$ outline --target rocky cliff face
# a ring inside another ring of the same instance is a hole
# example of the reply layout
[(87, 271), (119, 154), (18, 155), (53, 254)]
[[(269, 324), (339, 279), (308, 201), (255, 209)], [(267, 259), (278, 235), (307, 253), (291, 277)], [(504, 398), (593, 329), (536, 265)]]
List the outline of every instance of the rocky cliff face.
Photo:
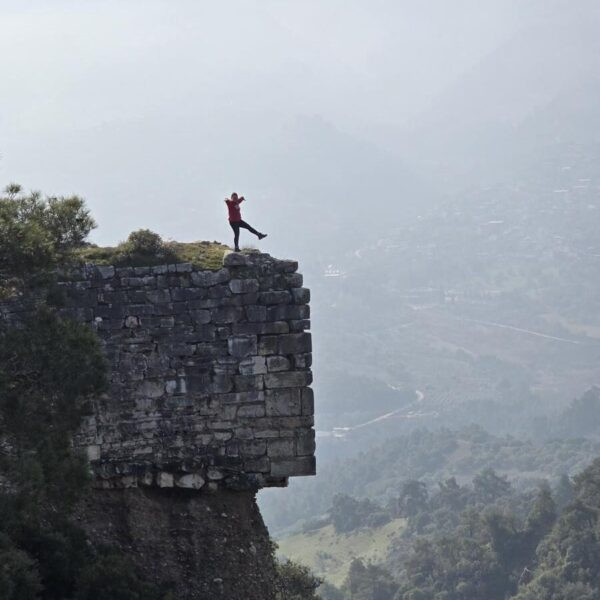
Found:
[(213, 492), (147, 487), (122, 489), (98, 490), (90, 496), (79, 512), (79, 521), (94, 544), (109, 544), (119, 548), (136, 563), (146, 579), (172, 592), (172, 598), (180, 600), (271, 600), (275, 598), (277, 584), (275, 568), (269, 536), (255, 501), (254, 492), (235, 492), (224, 490)]
[[(309, 295), (295, 262), (277, 260), (267, 255), (232, 253), (225, 257), (222, 270), (200, 270), (189, 264), (123, 268), (90, 266), (65, 273), (60, 284), (65, 296), (64, 316), (86, 322), (98, 332), (110, 370), (110, 392), (96, 400), (74, 443), (89, 455), (95, 489), (77, 515), (93, 542), (117, 545), (129, 555), (150, 580), (174, 590), (174, 598), (225, 598), (229, 600), (267, 600), (275, 596), (275, 567), (269, 538), (255, 501), (255, 492), (262, 487), (286, 485), (289, 477), (315, 474), (311, 353)], [(17, 318), (28, 306), (16, 303), (0, 306), (3, 318)]]

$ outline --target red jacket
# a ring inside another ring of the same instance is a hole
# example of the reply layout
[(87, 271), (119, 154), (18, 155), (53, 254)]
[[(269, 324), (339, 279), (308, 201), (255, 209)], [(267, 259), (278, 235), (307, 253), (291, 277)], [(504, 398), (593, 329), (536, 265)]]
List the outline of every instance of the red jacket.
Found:
[(244, 199), (233, 200), (227, 199), (226, 202), (228, 208), (229, 216), (229, 222), (238, 222), (242, 220), (241, 213), (239, 205)]

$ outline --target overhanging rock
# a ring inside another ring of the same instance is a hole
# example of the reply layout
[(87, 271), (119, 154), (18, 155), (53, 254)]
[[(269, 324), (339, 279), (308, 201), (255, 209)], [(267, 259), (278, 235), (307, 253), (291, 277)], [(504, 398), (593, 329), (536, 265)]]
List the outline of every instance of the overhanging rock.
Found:
[(144, 485), (161, 487), (255, 489), (286, 484), (288, 477), (315, 474), (311, 353), (309, 290), (305, 289), (296, 262), (272, 259), (268, 254), (231, 254), (225, 256), (223, 268), (217, 271), (199, 270), (189, 264), (126, 268), (91, 266), (70, 273), (67, 281), (60, 282), (68, 299), (64, 314), (89, 323), (99, 334), (110, 369), (110, 391), (94, 401), (92, 414), (87, 417), (74, 443), (87, 452), (98, 487), (112, 488)]

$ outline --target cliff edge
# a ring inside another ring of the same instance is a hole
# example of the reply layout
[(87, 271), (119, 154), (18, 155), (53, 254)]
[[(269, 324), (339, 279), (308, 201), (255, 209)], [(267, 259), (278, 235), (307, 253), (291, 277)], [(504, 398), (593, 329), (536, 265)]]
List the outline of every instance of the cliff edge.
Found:
[[(61, 273), (58, 284), (63, 301), (60, 315), (86, 323), (97, 332), (109, 368), (110, 390), (93, 401), (73, 444), (88, 455), (94, 488), (77, 512), (77, 519), (93, 544), (117, 546), (131, 558), (148, 580), (160, 585), (175, 598), (225, 598), (229, 600), (268, 600), (276, 596), (276, 573), (272, 545), (254, 498), (261, 487), (286, 485), (289, 477), (315, 474), (314, 402), (312, 388), (309, 295), (295, 261), (279, 260), (260, 253), (228, 253), (220, 269), (208, 270), (186, 263), (138, 267), (87, 265)], [(19, 300), (2, 305), (3, 318), (17, 318), (31, 308)]]

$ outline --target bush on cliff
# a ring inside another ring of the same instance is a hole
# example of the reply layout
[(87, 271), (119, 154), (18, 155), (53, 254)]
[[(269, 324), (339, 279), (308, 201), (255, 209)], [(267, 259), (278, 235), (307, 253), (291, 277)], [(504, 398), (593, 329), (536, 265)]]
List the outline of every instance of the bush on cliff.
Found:
[(63, 600), (104, 598), (102, 590), (118, 590), (112, 597), (128, 600), (159, 598), (158, 591), (141, 583), (134, 570), (120, 557), (108, 559), (106, 554), (90, 546), (82, 530), (72, 524), (71, 510), (86, 491), (89, 477), (86, 459), (73, 451), (71, 439), (78, 426), (88, 400), (106, 389), (106, 371), (98, 340), (90, 329), (80, 324), (62, 319), (40, 300), (45, 294), (37, 294), (36, 284), (47, 283), (56, 268), (71, 260), (73, 251), (81, 246), (94, 223), (83, 203), (78, 197), (42, 199), (39, 194), (22, 195), (19, 186), (11, 185), (0, 199), (0, 291), (34, 291), (35, 306), (29, 317), (16, 324), (0, 321), (0, 599), (5, 600)]
[(277, 569), (279, 581), (279, 585), (278, 600), (320, 600), (320, 596), (315, 592), (322, 583), (322, 580), (314, 576), (309, 568), (292, 561), (287, 561), (282, 563), (277, 563)]
[(89, 233), (96, 225), (82, 199), (76, 196), (66, 197), (44, 197), (38, 192), (24, 194), (20, 186), (11, 183), (0, 197), (0, 283), (28, 283), (52, 271), (65, 261), (73, 250), (83, 245)]

